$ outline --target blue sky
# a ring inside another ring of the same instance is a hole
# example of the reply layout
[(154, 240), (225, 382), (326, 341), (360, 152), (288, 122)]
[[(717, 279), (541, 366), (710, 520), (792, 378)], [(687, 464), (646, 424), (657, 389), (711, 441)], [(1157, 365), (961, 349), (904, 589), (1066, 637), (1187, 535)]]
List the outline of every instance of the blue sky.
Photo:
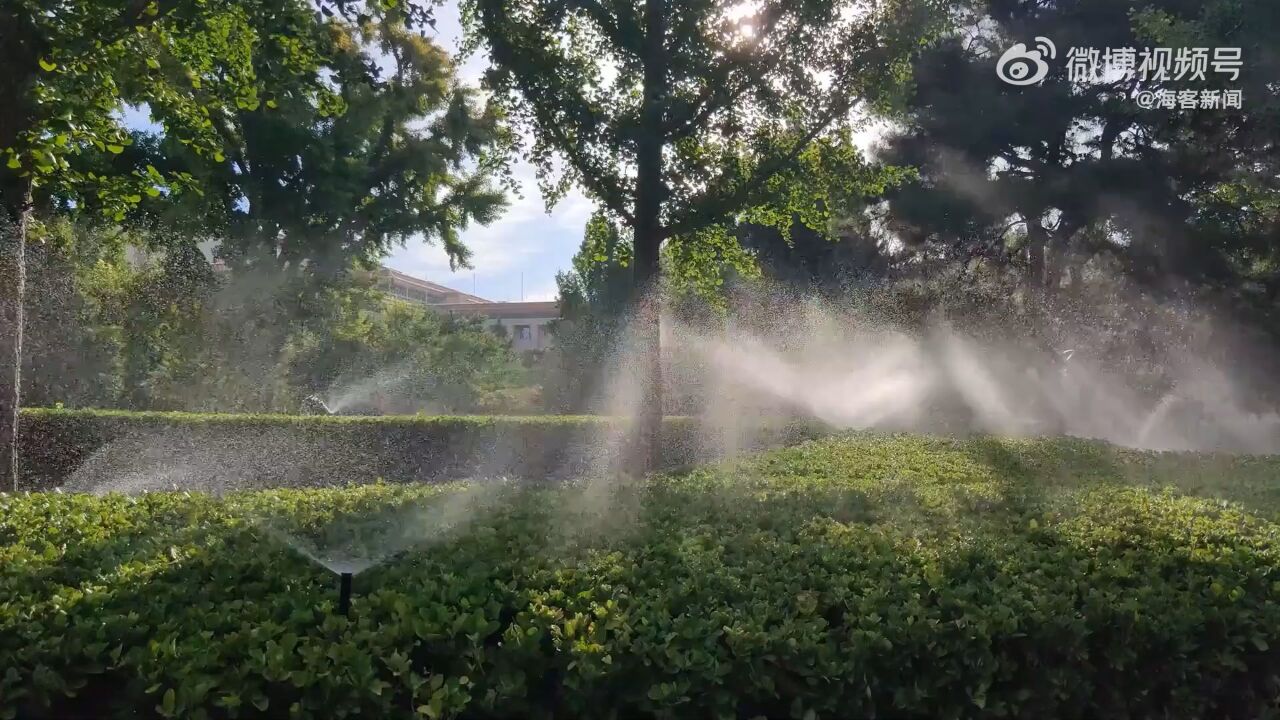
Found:
[[(519, 161), (513, 169), (521, 185), (520, 197), (510, 196), (508, 208), (498, 220), (487, 226), (472, 226), (462, 232), (462, 240), (472, 251), (472, 268), (451, 272), (446, 254), (437, 246), (415, 239), (393, 253), (386, 264), (403, 272), (496, 301), (520, 301), (522, 288), (524, 300), (551, 300), (556, 296), (555, 273), (567, 268), (582, 239), (585, 224), (593, 209), (592, 203), (575, 189), (547, 214), (530, 165)], [(446, 50), (456, 54), (461, 32), (456, 2), (449, 1), (437, 9), (436, 41)], [(477, 84), (487, 62), (480, 56), (473, 56), (458, 68), (459, 76), (467, 83)]]

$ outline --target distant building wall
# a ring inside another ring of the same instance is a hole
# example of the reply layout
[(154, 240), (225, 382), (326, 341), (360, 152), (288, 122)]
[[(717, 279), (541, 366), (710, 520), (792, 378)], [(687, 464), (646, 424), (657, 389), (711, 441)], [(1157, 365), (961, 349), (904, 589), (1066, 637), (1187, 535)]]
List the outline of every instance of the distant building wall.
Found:
[(487, 326), (500, 326), (511, 341), (513, 349), (520, 351), (542, 351), (550, 348), (553, 343), (549, 325), (559, 317), (558, 302), (487, 302), (437, 305), (430, 308), (435, 311), (461, 317), (484, 317)]
[(378, 274), (378, 286), (392, 296), (418, 304), (440, 313), (458, 317), (483, 318), (487, 327), (500, 327), (505, 336), (511, 340), (513, 349), (522, 352), (547, 350), (551, 347), (550, 323), (559, 317), (558, 303), (554, 302), (494, 302), (388, 268), (381, 267)]
[[(377, 287), (394, 297), (421, 305), (434, 311), (461, 317), (481, 317), (489, 327), (499, 326), (516, 351), (541, 351), (551, 348), (550, 323), (559, 317), (558, 303), (554, 302), (495, 302), (406, 274), (384, 266), (377, 269)], [(229, 270), (223, 260), (215, 257), (218, 241), (199, 242), (198, 247), (210, 261), (213, 270), (220, 273)], [(159, 256), (137, 246), (127, 246), (125, 252), (127, 261), (137, 266), (144, 265)]]

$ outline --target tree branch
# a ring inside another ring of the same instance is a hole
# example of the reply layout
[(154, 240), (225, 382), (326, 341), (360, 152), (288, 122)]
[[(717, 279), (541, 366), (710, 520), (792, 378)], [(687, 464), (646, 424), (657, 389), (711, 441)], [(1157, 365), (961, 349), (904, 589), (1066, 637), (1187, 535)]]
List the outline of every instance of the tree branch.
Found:
[[(724, 61), (720, 67), (713, 70), (699, 95), (689, 107), (690, 114), (686, 117), (671, 120), (666, 129), (670, 140), (675, 141), (686, 137), (716, 112), (735, 102), (747, 91), (758, 84), (764, 71), (770, 66), (773, 55), (761, 56), (757, 52), (765, 39), (771, 34), (782, 14), (777, 5), (771, 5), (763, 14), (766, 20), (748, 47), (740, 49), (735, 55), (760, 58), (747, 69), (747, 79), (736, 88), (722, 93), (739, 63), (732, 61)], [(719, 96), (720, 102), (713, 102)]]
[(664, 239), (683, 234), (713, 224), (726, 209), (743, 205), (775, 175), (796, 160), (799, 156), (838, 116), (851, 110), (857, 99), (850, 95), (832, 105), (828, 110), (794, 145), (787, 153), (759, 166), (751, 178), (735, 188), (718, 195), (709, 191), (702, 194), (689, 203), (690, 209), (688, 217), (683, 221), (672, 224), (666, 228), (663, 234)]
[(619, 183), (609, 176), (607, 172), (600, 168), (566, 135), (562, 126), (550, 122), (545, 128), (551, 133), (557, 144), (579, 175), (579, 181), (609, 209), (629, 225), (634, 225), (634, 216), (628, 208), (625, 198)]
[(620, 13), (612, 16), (599, 0), (567, 0), (567, 7), (584, 11), (601, 29), (615, 47), (625, 50), (638, 58), (641, 53), (639, 23), (633, 18), (623, 18)]
[[(479, 2), (480, 17), (486, 35), (490, 40), (490, 56), (493, 62), (508, 75), (531, 112), (534, 124), (549, 135), (579, 176), (579, 181), (612, 211), (630, 223), (634, 218), (625, 205), (619, 181), (591, 159), (573, 137), (591, 133), (599, 134), (600, 118), (577, 85), (538, 72), (535, 67), (540, 63), (552, 68), (560, 60), (544, 47), (526, 42), (522, 47), (516, 47), (522, 34), (516, 30), (504, 4), (493, 0)], [(565, 126), (570, 126), (574, 132), (572, 136)]]

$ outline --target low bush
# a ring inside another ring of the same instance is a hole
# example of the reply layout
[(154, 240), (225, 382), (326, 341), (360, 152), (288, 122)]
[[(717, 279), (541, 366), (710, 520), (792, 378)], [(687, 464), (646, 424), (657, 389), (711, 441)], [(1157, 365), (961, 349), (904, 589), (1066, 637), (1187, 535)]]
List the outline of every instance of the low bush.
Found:
[[(114, 716), (206, 718), (671, 717), (779, 718), (944, 717), (1107, 718), (1276, 717), (1280, 703), (1280, 459), (1133, 453), (1085, 442), (945, 441), (902, 436), (830, 439), (638, 485), (496, 486), (485, 503), (456, 503), (476, 494), (456, 485), (388, 485), (210, 495), (159, 492), (138, 497), (43, 493), (0, 497), (0, 717), (28, 719)], [(389, 512), (405, 527), (423, 523), (419, 538), (359, 577), (349, 618), (334, 614), (335, 577), (278, 539), (322, 529), (341, 517), (377, 517)], [(454, 519), (452, 534), (438, 531), (442, 517)]]
[[(56, 488), (71, 479), (74, 487), (155, 487), (165, 478), (175, 478), (182, 487), (260, 487), (341, 485), (384, 478), (405, 482), (489, 475), (539, 479), (573, 477), (599, 466), (599, 459), (623, 429), (621, 421), (593, 416), (398, 416), (372, 417), (206, 414), (80, 410), (23, 409), (20, 426), (22, 488), (35, 490)], [(700, 437), (692, 419), (668, 417), (663, 438), (666, 470), (681, 468), (716, 455), (715, 447)], [(814, 427), (798, 426), (763, 428), (751, 441), (759, 445), (774, 445), (816, 433)]]

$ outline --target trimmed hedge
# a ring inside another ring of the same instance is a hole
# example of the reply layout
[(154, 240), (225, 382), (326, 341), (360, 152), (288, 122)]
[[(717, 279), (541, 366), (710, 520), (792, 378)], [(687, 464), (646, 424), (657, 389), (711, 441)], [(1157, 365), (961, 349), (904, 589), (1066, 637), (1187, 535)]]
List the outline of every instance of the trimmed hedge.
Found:
[(595, 494), (590, 488), (509, 486), (460, 536), (413, 548), (358, 577), (350, 618), (334, 616), (334, 577), (277, 542), (249, 518), (282, 517), (301, 534), (348, 515), (447, 507), (458, 486), (407, 485), (240, 493), (219, 500), (203, 494), (153, 493), (139, 498), (50, 493), (0, 497), (0, 717), (340, 718), (345, 717), (580, 718), (678, 717), (771, 718), (1263, 718), (1280, 712), (1280, 459), (1130, 453), (1084, 442), (949, 441), (898, 437), (825, 440), (723, 466)]
[[(405, 416), (371, 417), (210, 414), (84, 410), (23, 409), (20, 424), (22, 489), (51, 489), (72, 480), (75, 487), (130, 485), (118, 478), (129, 475), (134, 485), (153, 486), (173, 475), (177, 486), (192, 489), (342, 485), (382, 478), (395, 481), (432, 481), (482, 475), (539, 479), (575, 477), (596, 467), (610, 433), (623, 432), (623, 422), (595, 416)], [(695, 422), (687, 418), (668, 418), (665, 424), (663, 456), (667, 470), (678, 469), (716, 456), (716, 448), (699, 435)], [(783, 445), (818, 433), (814, 427), (795, 425), (784, 428), (763, 428), (751, 441), (755, 447)]]

